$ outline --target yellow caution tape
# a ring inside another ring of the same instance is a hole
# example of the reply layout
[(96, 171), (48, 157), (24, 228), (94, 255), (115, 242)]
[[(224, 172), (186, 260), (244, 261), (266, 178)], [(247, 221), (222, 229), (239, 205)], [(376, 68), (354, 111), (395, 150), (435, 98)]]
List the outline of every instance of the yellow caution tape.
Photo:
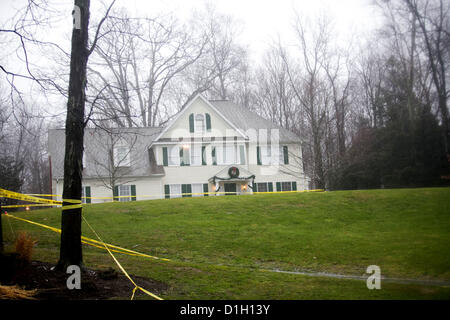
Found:
[[(43, 204), (50, 206), (55, 205), (62, 205), (62, 210), (66, 210), (80, 208), (82, 207), (82, 200), (66, 199), (61, 200), (63, 201), (58, 201), (50, 199), (45, 199), (29, 195), (19, 193), (3, 189), (0, 188), (0, 197), (4, 197), (12, 199), (25, 201), (30, 202), (35, 202), (42, 205)], [(3, 207), (10, 208), (26, 207), (33, 206), (38, 206), (37, 204), (29, 205), (18, 205), (5, 206)], [(70, 203), (73, 205), (64, 205), (64, 203)]]
[[(153, 195), (124, 196), (102, 197), (80, 197), (83, 199), (110, 200), (116, 200), (124, 198), (160, 198), (165, 198), (166, 194), (155, 194)], [(171, 197), (178, 196), (176, 197), (183, 196), (206, 195), (210, 196), (232, 194), (240, 194), (240, 192), (229, 192), (221, 191), (219, 192), (212, 192), (190, 193), (186, 193), (170, 194)], [(284, 191), (280, 191), (252, 192), (252, 194), (273, 194), (296, 193), (324, 192), (324, 189), (315, 189), (311, 190), (304, 190)], [(62, 197), (61, 195), (45, 194), (27, 194), (26, 196), (31, 196), (54, 197)], [(81, 203), (80, 200), (73, 200), (63, 199), (64, 202)], [(56, 205), (60, 205), (63, 201), (50, 200), (46, 201), (52, 201), (56, 203)], [(248, 195), (251, 193), (242, 193), (242, 195)], [(37, 198), (44, 201), (47, 199)], [(0, 191), (0, 197), (2, 196)]]
[[(34, 202), (48, 204), (62, 204), (62, 202), (57, 201), (49, 199), (45, 199), (32, 196), (26, 195), (19, 193), (10, 191), (3, 189), (0, 188), (0, 197), (4, 197), (13, 199), (26, 201), (30, 202)], [(71, 201), (66, 201), (69, 202)]]
[(79, 204), (75, 205), (70, 205), (62, 206), (61, 210), (62, 209), (63, 210), (67, 210), (79, 208), (82, 208), (82, 204)]
[(31, 207), (44, 207), (55, 206), (52, 204), (26, 204), (24, 205), (6, 205), (1, 207), (4, 208), (14, 208)]
[(123, 267), (112, 253), (108, 247), (103, 241), (97, 233), (90, 225), (83, 215), (82, 217), (83, 219), (87, 225), (91, 230), (97, 237), (100, 240), (104, 247), (108, 252), (111, 256), (122, 272), (130, 281), (135, 287), (132, 292), (131, 300), (133, 300), (135, 293), (135, 291), (139, 289), (140, 290), (152, 297), (158, 300), (163, 300), (163, 299), (137, 285), (132, 279)]
[[(103, 248), (98, 246), (104, 244), (111, 250), (118, 253), (128, 254), (128, 255), (145, 257), (157, 260), (167, 261), (171, 261), (170, 259), (158, 257), (142, 253), (132, 250), (124, 248), (110, 244), (104, 243), (81, 235), (82, 242), (89, 245), (99, 248)], [(25, 222), (38, 226), (48, 229), (57, 233), (61, 233), (60, 229), (39, 223), (9, 214), (3, 214), (8, 217)]]
[[(119, 253), (137, 256), (147, 257), (166, 261), (170, 261), (169, 259), (165, 259), (151, 256), (131, 250), (108, 244), (102, 241), (102, 240), (94, 229), (90, 225), (83, 215), (82, 217), (86, 224), (92, 231), (97, 237), (101, 241), (99, 241), (82, 236), (82, 243), (95, 247), (107, 250), (113, 259), (120, 269), (128, 279), (132, 282), (135, 287), (133, 290), (131, 300), (133, 300), (136, 290), (139, 290), (149, 295), (158, 300), (163, 300), (163, 299), (143, 288), (137, 285), (131, 278), (126, 271), (112, 253), (112, 251)], [(49, 226), (42, 224), (29, 220), (17, 217), (10, 214), (5, 214), (5, 216), (22, 221), (45, 228), (58, 233), (62, 233), (60, 229)], [(119, 248), (121, 250), (114, 250), (109, 248)], [(103, 245), (101, 246), (97, 244)]]

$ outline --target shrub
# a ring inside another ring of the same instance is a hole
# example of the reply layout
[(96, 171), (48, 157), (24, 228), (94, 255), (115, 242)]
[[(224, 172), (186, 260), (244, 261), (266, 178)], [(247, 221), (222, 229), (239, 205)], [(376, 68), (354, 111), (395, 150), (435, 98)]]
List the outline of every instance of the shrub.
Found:
[(19, 256), (21, 258), (30, 263), (31, 259), (33, 248), (37, 241), (32, 238), (28, 233), (24, 232), (19, 232), (15, 242), (15, 251)]

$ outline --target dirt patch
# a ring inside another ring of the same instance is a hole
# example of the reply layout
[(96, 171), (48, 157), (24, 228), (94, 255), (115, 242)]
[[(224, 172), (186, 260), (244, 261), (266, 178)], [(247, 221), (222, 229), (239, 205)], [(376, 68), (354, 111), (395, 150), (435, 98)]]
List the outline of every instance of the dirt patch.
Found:
[[(14, 254), (9, 254), (5, 255), (0, 255), (0, 283), (3, 285), (16, 285), (27, 290), (37, 290), (34, 298), (40, 300), (96, 300), (119, 299), (130, 299), (134, 285), (123, 275), (118, 273), (112, 269), (102, 270), (84, 269), (81, 275), (81, 289), (77, 289), (69, 290), (66, 285), (67, 279), (70, 275), (63, 272), (54, 270), (54, 265), (45, 262), (33, 261), (29, 263), (19, 258)], [(166, 284), (147, 278), (130, 275), (137, 285), (157, 295), (161, 294), (169, 288)], [(135, 298), (147, 296), (139, 290), (135, 293)]]

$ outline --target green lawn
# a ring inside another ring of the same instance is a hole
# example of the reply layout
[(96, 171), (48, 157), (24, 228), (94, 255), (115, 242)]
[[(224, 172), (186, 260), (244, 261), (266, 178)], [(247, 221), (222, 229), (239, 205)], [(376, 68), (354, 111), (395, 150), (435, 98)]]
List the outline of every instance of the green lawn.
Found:
[[(171, 299), (409, 299), (450, 298), (450, 287), (411, 285), (382, 282), (382, 290), (368, 290), (364, 281), (263, 272), (258, 269), (279, 269), (289, 271), (318, 271), (363, 276), (368, 265), (378, 265), (384, 277), (450, 281), (450, 188), (428, 189), (406, 189), (283, 194), (265, 194), (250, 196), (205, 197), (87, 205), (84, 209), (85, 217), (106, 242), (145, 253), (174, 260), (176, 262), (164, 262), (117, 254), (118, 258), (130, 273), (150, 277), (168, 284), (170, 289), (162, 294), (162, 298)], [(8, 245), (12, 245), (14, 232), (26, 230), (39, 240), (33, 259), (57, 262), (59, 235), (42, 228), (3, 217), (4, 236)], [(59, 228), (61, 209), (48, 209), (15, 215)], [(84, 246), (85, 262), (88, 267), (104, 268), (115, 265), (105, 251)], [(83, 235), (96, 238), (85, 225)]]

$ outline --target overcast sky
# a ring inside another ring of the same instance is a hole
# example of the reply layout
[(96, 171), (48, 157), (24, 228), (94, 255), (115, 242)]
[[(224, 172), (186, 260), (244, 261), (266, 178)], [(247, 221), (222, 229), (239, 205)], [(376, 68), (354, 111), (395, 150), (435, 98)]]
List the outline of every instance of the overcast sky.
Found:
[[(381, 23), (380, 15), (376, 7), (372, 4), (372, 0), (232, 0), (216, 0), (211, 2), (215, 5), (217, 12), (233, 16), (239, 23), (241, 33), (238, 41), (248, 48), (252, 65), (257, 64), (265, 51), (271, 43), (279, 37), (285, 45), (293, 44), (292, 25), (295, 11), (305, 17), (313, 17), (320, 12), (324, 12), (333, 20), (335, 27), (335, 34), (345, 42), (352, 36), (354, 41), (361, 41), (374, 31)], [(206, 0), (117, 0), (115, 7), (127, 7), (131, 15), (152, 17), (161, 12), (170, 12), (178, 16), (182, 20), (189, 18), (193, 10), (199, 11), (205, 8)], [(73, 1), (68, 0), (64, 1), (49, 0), (54, 8), (54, 2), (60, 13), (60, 18), (52, 29), (45, 30), (45, 40), (55, 42), (70, 53), (70, 37), (72, 29), (72, 15)], [(16, 10), (26, 4), (28, 0), (0, 0), (0, 26), (15, 14)], [(105, 5), (110, 4), (109, 0), (100, 1), (91, 0), (91, 20), (97, 21), (105, 14)], [(7, 60), (14, 59), (14, 51), (8, 51), (6, 45), (2, 43), (3, 50), (0, 54), (0, 62)], [(18, 62), (18, 67), (25, 64)], [(29, 83), (25, 87), (30, 87)]]
[[(362, 37), (375, 29), (380, 23), (379, 14), (371, 0), (242, 0), (214, 0), (218, 12), (231, 15), (239, 21), (242, 30), (241, 41), (249, 47), (253, 58), (257, 58), (266, 49), (268, 44), (279, 36), (287, 42), (292, 42), (292, 26), (293, 12), (296, 11), (305, 16), (312, 16), (323, 10), (334, 20), (337, 34), (344, 38), (348, 38), (350, 34)], [(126, 6), (133, 16), (152, 16), (162, 11), (175, 13), (182, 19), (188, 18), (193, 10), (200, 10), (205, 7), (206, 0), (117, 0), (115, 7)], [(28, 0), (0, 0), (0, 24), (12, 16), (17, 8), (21, 7)], [(73, 6), (73, 1), (60, 2), (59, 8), (64, 12), (67, 6), (67, 19), (61, 20), (69, 22), (69, 26), (56, 28), (50, 37), (64, 39), (62, 34), (71, 31), (71, 17), (70, 12)], [(97, 0), (91, 0), (92, 18), (99, 17), (104, 11)], [(105, 0), (104, 3), (110, 3)]]
[[(371, 32), (380, 25), (380, 15), (372, 0), (214, 0), (218, 12), (231, 15), (242, 23), (242, 31), (241, 38), (244, 43), (248, 45), (254, 59), (258, 58), (271, 42), (279, 36), (287, 42), (292, 42), (292, 24), (294, 10), (305, 16), (313, 16), (324, 11), (334, 20), (337, 33), (343, 38), (347, 40), (351, 34), (361, 37)], [(127, 6), (136, 15), (148, 15), (161, 10), (168, 10), (174, 12), (183, 18), (187, 18), (193, 8), (199, 10), (205, 6), (206, 0), (153, 0), (149, 1), (137, 0), (119, 0), (118, 4)]]

